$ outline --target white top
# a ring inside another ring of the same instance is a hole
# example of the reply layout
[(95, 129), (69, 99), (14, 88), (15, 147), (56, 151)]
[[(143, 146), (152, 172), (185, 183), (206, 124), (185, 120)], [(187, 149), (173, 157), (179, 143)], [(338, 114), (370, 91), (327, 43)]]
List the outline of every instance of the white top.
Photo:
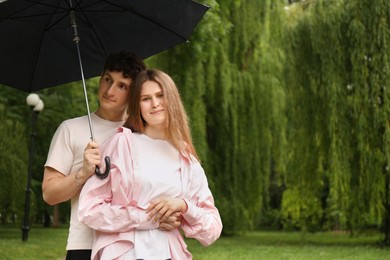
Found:
[[(88, 121), (88, 116), (83, 116), (63, 121), (56, 131), (52, 139), (45, 167), (48, 166), (53, 168), (66, 176), (73, 172), (78, 170), (82, 167), (83, 163), (84, 150), (88, 142), (92, 141)], [(66, 249), (71, 250), (91, 249), (93, 241), (93, 230), (80, 222), (77, 216), (79, 194), (76, 194), (71, 200), (71, 215), (68, 239)], [(95, 141), (100, 145), (107, 139), (115, 133), (117, 128), (123, 125), (124, 121), (116, 122), (108, 121), (101, 118), (92, 112), (91, 117)]]
[[(179, 153), (168, 141), (162, 140), (155, 140), (143, 134), (134, 133), (134, 143), (139, 149), (138, 159), (136, 165), (134, 165), (135, 177), (141, 183), (140, 192), (145, 195), (140, 197), (138, 201), (138, 206), (145, 209), (149, 206), (150, 198), (169, 197), (179, 197), (181, 191), (180, 168), (180, 160)], [(134, 248), (127, 252), (125, 259), (139, 259), (158, 260), (171, 258), (167, 234), (166, 232), (155, 229), (137, 229), (135, 233), (135, 239)]]

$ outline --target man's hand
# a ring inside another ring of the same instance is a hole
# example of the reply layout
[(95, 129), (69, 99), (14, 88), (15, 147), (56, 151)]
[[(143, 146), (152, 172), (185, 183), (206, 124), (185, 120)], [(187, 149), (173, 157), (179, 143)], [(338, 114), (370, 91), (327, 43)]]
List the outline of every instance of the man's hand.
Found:
[(96, 142), (92, 141), (87, 144), (87, 145), (84, 151), (84, 158), (82, 170), (79, 174), (83, 176), (78, 176), (79, 178), (84, 180), (84, 182), (90, 177), (94, 174), (96, 166), (100, 166), (101, 162), (101, 157), (98, 144)]

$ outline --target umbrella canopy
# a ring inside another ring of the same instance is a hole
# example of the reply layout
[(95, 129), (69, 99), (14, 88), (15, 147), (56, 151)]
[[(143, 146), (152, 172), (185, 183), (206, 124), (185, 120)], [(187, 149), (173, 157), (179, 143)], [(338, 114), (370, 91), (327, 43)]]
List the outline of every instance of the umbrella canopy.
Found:
[[(19, 0), (8, 0), (0, 4), (0, 33), (1, 37), (0, 46), (0, 83), (15, 88), (29, 92), (81, 79), (79, 61), (80, 57), (82, 62), (82, 73), (88, 78), (100, 75), (105, 59), (110, 52), (124, 50), (134, 52), (142, 58), (146, 58), (181, 43), (186, 42), (195, 27), (208, 9), (208, 7), (190, 0)], [(79, 44), (79, 54), (76, 49), (75, 42)]]

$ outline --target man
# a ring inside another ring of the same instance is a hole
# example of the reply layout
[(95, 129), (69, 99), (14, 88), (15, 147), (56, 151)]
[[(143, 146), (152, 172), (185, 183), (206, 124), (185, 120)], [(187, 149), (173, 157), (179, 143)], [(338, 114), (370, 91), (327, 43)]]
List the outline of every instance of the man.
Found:
[[(94, 173), (96, 165), (100, 166), (101, 159), (98, 145), (102, 143), (116, 131), (117, 127), (122, 126), (127, 116), (127, 110), (128, 94), (131, 83), (136, 77), (139, 72), (143, 71), (146, 67), (143, 61), (134, 54), (123, 52), (110, 54), (105, 63), (104, 70), (99, 81), (98, 97), (99, 101), (99, 107), (91, 116), (94, 140), (86, 144), (91, 139), (87, 116), (65, 120), (57, 129), (52, 139), (45, 167), (42, 185), (43, 197), (46, 203), (52, 205), (71, 200), (71, 215), (67, 247), (67, 259), (90, 259), (93, 237), (93, 231), (79, 221), (77, 215), (79, 194), (83, 185)], [(179, 216), (164, 223), (160, 223), (160, 229), (169, 230), (180, 226)]]

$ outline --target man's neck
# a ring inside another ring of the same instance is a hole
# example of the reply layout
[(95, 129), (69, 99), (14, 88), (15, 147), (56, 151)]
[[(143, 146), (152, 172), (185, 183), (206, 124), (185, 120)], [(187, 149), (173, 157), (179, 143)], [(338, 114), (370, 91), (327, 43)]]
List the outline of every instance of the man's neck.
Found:
[(125, 112), (119, 113), (110, 112), (103, 110), (100, 108), (98, 108), (95, 112), (96, 115), (104, 119), (109, 121), (116, 122), (125, 121), (127, 116), (127, 115)]

